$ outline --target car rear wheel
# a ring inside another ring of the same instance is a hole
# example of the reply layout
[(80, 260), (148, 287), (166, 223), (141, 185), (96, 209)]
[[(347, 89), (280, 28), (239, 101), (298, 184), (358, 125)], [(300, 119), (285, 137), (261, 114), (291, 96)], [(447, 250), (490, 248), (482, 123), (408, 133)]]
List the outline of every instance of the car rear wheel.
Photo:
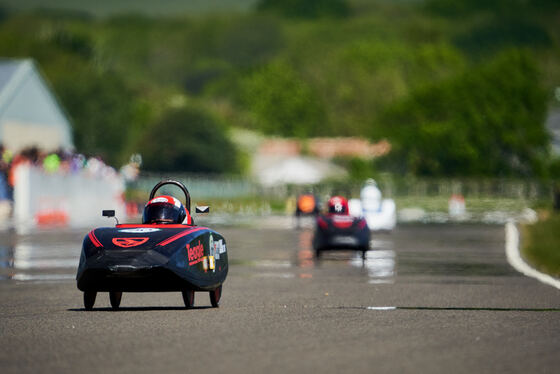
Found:
[(219, 286), (219, 287), (212, 291), (210, 291), (210, 299), (212, 307), (216, 307), (215, 308), (219, 307), (219, 303), (221, 298), (222, 290), (222, 285)]
[(183, 298), (186, 308), (190, 309), (191, 308), (194, 306), (194, 298), (195, 294), (194, 290), (185, 290), (187, 291), (182, 291), (182, 294)]
[(119, 307), (121, 302), (122, 296), (122, 292), (121, 292), (111, 291), (113, 292), (109, 292), (110, 303), (113, 310), (117, 310)]
[(95, 303), (97, 292), (93, 291), (85, 291), (83, 294), (83, 298), (84, 306), (86, 310), (92, 310)]

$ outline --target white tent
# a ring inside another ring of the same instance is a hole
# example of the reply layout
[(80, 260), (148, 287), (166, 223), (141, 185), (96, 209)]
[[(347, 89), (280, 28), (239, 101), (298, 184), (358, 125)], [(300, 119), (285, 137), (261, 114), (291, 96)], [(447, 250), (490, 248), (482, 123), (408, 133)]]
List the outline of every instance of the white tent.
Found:
[(29, 59), (14, 60), (6, 59), (0, 61), (0, 142), (7, 148), (15, 152), (30, 146), (35, 146), (44, 150), (54, 150), (60, 148), (69, 149), (73, 148), (71, 128), (69, 120), (46, 82), (41, 76), (33, 61)]
[(266, 185), (297, 184), (312, 184), (317, 183), (326, 178), (346, 176), (347, 172), (342, 168), (327, 161), (308, 157), (295, 156), (291, 157), (260, 156), (255, 159), (253, 163), (253, 174), (261, 184)]

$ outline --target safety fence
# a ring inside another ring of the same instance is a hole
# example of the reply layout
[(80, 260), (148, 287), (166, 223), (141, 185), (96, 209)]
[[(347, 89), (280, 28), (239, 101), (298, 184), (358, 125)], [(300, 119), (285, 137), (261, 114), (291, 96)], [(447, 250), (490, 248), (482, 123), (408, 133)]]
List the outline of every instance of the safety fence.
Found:
[[(135, 180), (127, 182), (126, 186), (129, 191), (134, 191), (140, 193), (141, 198), (147, 196), (153, 187), (160, 181), (164, 179), (174, 179), (180, 181), (187, 186), (191, 196), (199, 198), (218, 198), (222, 199), (235, 198), (250, 196), (260, 193), (262, 190), (258, 185), (243, 177), (199, 174), (169, 174), (147, 173), (144, 172)], [(162, 192), (171, 191), (175, 190), (180, 191), (175, 186), (163, 187)]]
[[(429, 178), (397, 177), (383, 173), (376, 180), (385, 197), (448, 197), (455, 194), (462, 195), (466, 198), (498, 198), (519, 199), (531, 201), (552, 199), (553, 189), (553, 183), (529, 179), (476, 178)], [(262, 186), (247, 178), (236, 176), (229, 176), (190, 174), (173, 174), (169, 175), (143, 173), (137, 180), (127, 183), (127, 188), (135, 190), (148, 191), (160, 180), (170, 178), (179, 180), (187, 185), (191, 195), (204, 198), (229, 198), (248, 197), (257, 195), (267, 197), (284, 198), (307, 191), (314, 191), (319, 194), (329, 195), (335, 193), (357, 196), (364, 183), (359, 181), (328, 181), (313, 185), (281, 185), (269, 187)]]
[(85, 171), (74, 173), (49, 173), (38, 167), (24, 164), (17, 166), (15, 173), (14, 199), (13, 210), (13, 221), (18, 229), (24, 230), (38, 226), (62, 226), (77, 227), (90, 225), (99, 222), (104, 222), (101, 215), (102, 209), (114, 209), (117, 213), (122, 215), (125, 211), (124, 192), (125, 187), (123, 179), (117, 173), (92, 173)]
[[(17, 169), (13, 211), (14, 222), (24, 225), (47, 225), (58, 224), (70, 226), (82, 226), (103, 221), (100, 214), (102, 209), (116, 209), (118, 217), (138, 217), (151, 189), (160, 180), (169, 178), (181, 180), (189, 189), (194, 203), (203, 202), (214, 204), (214, 212), (237, 213), (241, 215), (253, 215), (291, 213), (297, 195), (306, 192), (313, 192), (324, 202), (329, 195), (339, 194), (349, 197), (358, 197), (364, 182), (340, 181), (330, 181), (311, 186), (287, 185), (264, 187), (249, 179), (237, 176), (198, 175), (194, 174), (141, 174), (138, 179), (125, 183), (121, 175), (94, 175), (85, 172), (74, 174), (50, 174), (38, 168), (22, 166)], [(384, 174), (375, 178), (384, 197), (394, 198), (399, 212), (414, 209), (421, 210), (426, 213), (418, 217), (441, 217), (449, 213), (451, 196), (459, 197), (464, 200), (466, 212), (472, 220), (484, 220), (488, 217), (497, 217), (501, 220), (524, 211), (529, 206), (552, 204), (554, 184), (535, 180), (495, 179), (448, 179), (402, 178)], [(179, 197), (177, 190), (169, 192)]]

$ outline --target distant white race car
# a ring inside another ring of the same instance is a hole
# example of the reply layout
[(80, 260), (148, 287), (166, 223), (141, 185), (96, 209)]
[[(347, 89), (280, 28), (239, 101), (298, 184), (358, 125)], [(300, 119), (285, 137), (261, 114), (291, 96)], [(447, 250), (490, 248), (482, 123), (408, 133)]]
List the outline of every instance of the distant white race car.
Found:
[(351, 199), (349, 202), (349, 210), (351, 215), (365, 218), (368, 226), (371, 231), (390, 231), (395, 228), (397, 219), (396, 205), (393, 199), (382, 199), (381, 192), (374, 180), (370, 179), (362, 189), (360, 195), (360, 199)]

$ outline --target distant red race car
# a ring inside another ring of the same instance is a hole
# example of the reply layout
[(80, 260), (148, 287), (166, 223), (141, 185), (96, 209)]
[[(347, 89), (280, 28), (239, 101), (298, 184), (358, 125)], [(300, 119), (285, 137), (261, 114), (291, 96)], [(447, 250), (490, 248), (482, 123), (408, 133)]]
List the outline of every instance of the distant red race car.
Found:
[(322, 251), (336, 249), (348, 249), (361, 251), (364, 257), (367, 250), (369, 250), (370, 235), (370, 231), (364, 218), (353, 217), (349, 215), (348, 202), (345, 197), (335, 196), (328, 201), (327, 208), (327, 214), (322, 214), (317, 217), (315, 233), (313, 240), (313, 246), (317, 257), (320, 257)]

